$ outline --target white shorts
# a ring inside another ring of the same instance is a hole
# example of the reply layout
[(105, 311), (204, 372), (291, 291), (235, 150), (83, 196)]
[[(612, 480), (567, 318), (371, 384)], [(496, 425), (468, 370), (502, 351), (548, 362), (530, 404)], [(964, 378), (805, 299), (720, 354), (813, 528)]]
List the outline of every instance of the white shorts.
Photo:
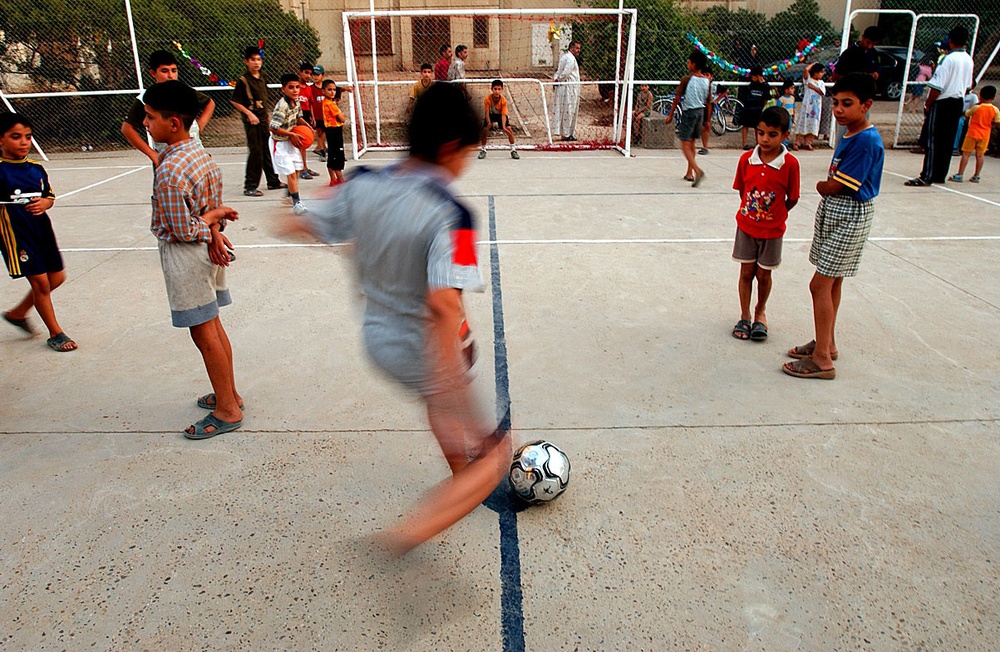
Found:
[(300, 150), (293, 146), (290, 141), (275, 141), (272, 135), (269, 139), (269, 147), (273, 168), (276, 174), (283, 175), (291, 175), (298, 171), (303, 170), (304, 166)]

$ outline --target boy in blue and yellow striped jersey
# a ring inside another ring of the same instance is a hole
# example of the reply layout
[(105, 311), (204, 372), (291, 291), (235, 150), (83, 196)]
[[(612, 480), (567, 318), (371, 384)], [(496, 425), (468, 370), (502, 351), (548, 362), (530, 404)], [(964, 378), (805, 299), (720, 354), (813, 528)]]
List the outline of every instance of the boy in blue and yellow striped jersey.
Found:
[(0, 247), (9, 275), (13, 278), (27, 278), (32, 289), (17, 306), (3, 313), (4, 320), (29, 334), (34, 334), (27, 320), (27, 314), (34, 307), (49, 331), (48, 346), (59, 353), (77, 349), (76, 343), (65, 334), (56, 319), (51, 300), (51, 291), (60, 286), (66, 279), (63, 262), (47, 211), (54, 203), (55, 196), (43, 166), (28, 158), (32, 140), (32, 126), (25, 116), (14, 113), (0, 115), (0, 226)]

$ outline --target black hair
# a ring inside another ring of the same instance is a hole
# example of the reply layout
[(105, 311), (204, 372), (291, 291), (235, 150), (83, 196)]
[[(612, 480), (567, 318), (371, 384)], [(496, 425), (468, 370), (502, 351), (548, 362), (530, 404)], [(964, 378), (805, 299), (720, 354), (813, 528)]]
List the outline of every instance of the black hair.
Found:
[(817, 62), (812, 64), (808, 68), (808, 72), (810, 76), (814, 75), (818, 72), (825, 71), (825, 66), (821, 63)]
[(408, 128), (410, 143), (410, 156), (431, 162), (436, 162), (442, 145), (458, 140), (460, 148), (479, 143), (480, 135), (480, 121), (477, 117), (474, 109), (466, 99), (461, 87), (455, 84), (432, 84), (416, 101)]
[(788, 112), (784, 107), (772, 106), (764, 110), (761, 114), (759, 122), (769, 127), (777, 128), (783, 133), (789, 131), (790, 125), (790, 117)]
[(876, 43), (880, 42), (883, 37), (883, 31), (876, 25), (872, 25), (865, 29), (862, 35), (863, 37)]
[(964, 47), (967, 45), (969, 38), (969, 34), (968, 29), (963, 26), (959, 25), (953, 28), (948, 34), (948, 38), (955, 46)]
[(0, 135), (6, 134), (9, 131), (15, 126), (19, 124), (30, 129), (34, 129), (28, 118), (22, 114), (16, 113), (8, 113), (0, 113)]
[(172, 80), (155, 84), (145, 91), (143, 98), (144, 103), (167, 118), (176, 117), (184, 124), (185, 129), (189, 129), (195, 117), (198, 113), (198, 100), (196, 92), (184, 83), (176, 80)]
[(450, 47), (450, 45), (448, 44), (444, 44), (440, 46), (439, 51), (440, 54), (444, 54)]
[(422, 63), (420, 67), (420, 70), (433, 70), (433, 66), (431, 64), (427, 63)]
[(261, 56), (260, 48), (256, 46), (247, 46), (244, 50), (243, 60), (248, 60), (255, 56)]
[(468, 49), (467, 46), (463, 45), (459, 45), (455, 47), (454, 52), (456, 56), (460, 53)]
[(830, 94), (831, 96), (840, 93), (850, 93), (856, 95), (860, 102), (864, 103), (875, 98), (877, 91), (876, 82), (872, 76), (864, 73), (849, 73), (835, 83)]
[(693, 50), (687, 59), (694, 64), (695, 68), (700, 71), (706, 67), (708, 62), (707, 57), (704, 53), (699, 50)]
[(781, 90), (784, 91), (789, 88), (794, 88), (796, 83), (790, 80), (784, 80), (781, 86)]
[(980, 91), (980, 98), (983, 100), (991, 100), (995, 99), (997, 90), (995, 86), (989, 85), (983, 87)]
[(502, 88), (504, 85), (503, 81), (499, 79), (496, 79), (491, 82), (490, 86), (491, 90), (494, 87), (499, 86)]
[(763, 76), (763, 69), (760, 65), (756, 65), (751, 67), (749, 72), (751, 77), (756, 76)]
[(307, 70), (311, 73), (314, 67), (314, 64), (305, 61), (301, 61), (299, 67), (299, 72)]
[(325, 89), (330, 85), (332, 84), (336, 87), (336, 82), (331, 79), (327, 79), (322, 82), (321, 86), (324, 90)]
[(149, 70), (156, 71), (160, 66), (169, 65), (177, 65), (177, 62), (173, 54), (168, 51), (162, 50), (156, 50), (151, 53), (148, 60)]
[(291, 82), (299, 82), (299, 76), (291, 73), (287, 73), (280, 76), (280, 85), (283, 87)]

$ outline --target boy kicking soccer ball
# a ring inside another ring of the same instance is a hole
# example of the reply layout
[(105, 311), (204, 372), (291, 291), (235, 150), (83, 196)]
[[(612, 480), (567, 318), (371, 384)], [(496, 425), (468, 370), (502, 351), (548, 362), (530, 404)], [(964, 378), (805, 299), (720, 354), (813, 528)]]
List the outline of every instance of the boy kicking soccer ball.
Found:
[(366, 351), (377, 366), (405, 388), (420, 396), (425, 404), (430, 427), (452, 471), (452, 477), (439, 484), (415, 512), (380, 537), (383, 546), (401, 555), (446, 529), (476, 508), (498, 486), (511, 460), (510, 434), (488, 425), (470, 387), (470, 363), (463, 340), (465, 312), (461, 293), (466, 290), (482, 291), (483, 283), (477, 264), (472, 213), (453, 196), (448, 184), (462, 173), (480, 136), (480, 124), (460, 87), (450, 84), (434, 84), (417, 100), (409, 127), (410, 153), (405, 161), (377, 171), (361, 168), (330, 202), (291, 225), (290, 230), (307, 231), (328, 242), (352, 240), (358, 277), (366, 299), (363, 332)]

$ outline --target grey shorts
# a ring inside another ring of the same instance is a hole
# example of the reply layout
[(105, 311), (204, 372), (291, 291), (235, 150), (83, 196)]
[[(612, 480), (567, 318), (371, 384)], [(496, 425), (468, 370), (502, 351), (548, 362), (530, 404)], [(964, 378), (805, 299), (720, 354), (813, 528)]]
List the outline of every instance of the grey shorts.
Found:
[(187, 328), (208, 322), (218, 316), (220, 307), (232, 303), (226, 280), (226, 268), (212, 263), (209, 257), (207, 243), (169, 242), (159, 240), (160, 259), (167, 292), (173, 327)]
[(818, 206), (814, 226), (814, 234), (810, 250), (809, 261), (815, 265), (819, 274), (833, 278), (856, 276), (859, 268), (862, 252), (873, 223), (874, 204), (873, 200), (857, 201), (843, 195), (823, 196)]
[(677, 136), (680, 141), (692, 141), (701, 136), (701, 128), (704, 121), (704, 108), (683, 109), (682, 117), (680, 122), (677, 127)]
[(754, 238), (737, 227), (732, 257), (734, 261), (744, 264), (754, 263), (762, 269), (773, 270), (781, 264), (782, 238), (764, 239)]

